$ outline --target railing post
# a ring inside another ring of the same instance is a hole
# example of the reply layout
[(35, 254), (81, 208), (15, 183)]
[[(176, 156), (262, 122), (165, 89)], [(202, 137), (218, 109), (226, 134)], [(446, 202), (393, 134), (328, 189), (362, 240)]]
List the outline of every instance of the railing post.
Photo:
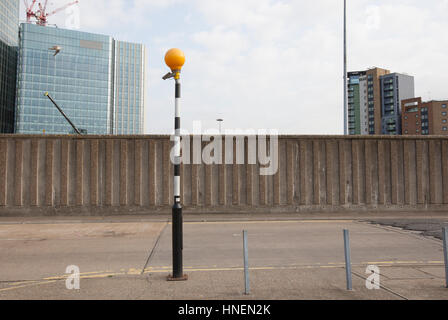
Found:
[(348, 230), (344, 230), (343, 235), (344, 233), (344, 246), (346, 270), (346, 272), (347, 290), (352, 290), (352, 283), (351, 266), (350, 247), (349, 232)]
[(445, 287), (448, 288), (448, 229), (447, 227), (443, 227), (443, 250), (444, 254), (445, 272)]
[(248, 254), (248, 234), (246, 230), (244, 230), (243, 233), (243, 245), (244, 263), (244, 267), (245, 287), (245, 294), (248, 295), (250, 294), (250, 290), (249, 273)]

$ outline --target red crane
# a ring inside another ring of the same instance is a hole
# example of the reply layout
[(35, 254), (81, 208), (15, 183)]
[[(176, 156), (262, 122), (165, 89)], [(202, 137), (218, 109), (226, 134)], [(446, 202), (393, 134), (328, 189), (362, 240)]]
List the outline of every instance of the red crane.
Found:
[(31, 22), (31, 17), (34, 17), (36, 20), (36, 24), (43, 26), (46, 26), (48, 21), (47, 20), (48, 17), (57, 13), (71, 6), (79, 3), (79, 1), (75, 1), (71, 2), (60, 8), (56, 9), (49, 13), (46, 13), (48, 0), (45, 0), (44, 5), (40, 3), (38, 4), (39, 10), (35, 12), (32, 10), (36, 0), (33, 0), (31, 6), (28, 6), (28, 1), (24, 0), (27, 12), (27, 22)]
[(39, 10), (36, 14), (37, 22), (38, 25), (46, 26), (47, 24), (47, 19), (48, 17), (57, 13), (69, 7), (78, 3), (79, 3), (79, 1), (75, 1), (67, 4), (64, 6), (53, 11), (49, 13), (46, 13), (46, 9), (47, 1), (49, 0), (46, 0), (44, 5), (43, 8), (40, 2), (39, 5)]
[(32, 17), (36, 18), (36, 15), (34, 11), (33, 12), (33, 8), (36, 2), (36, 0), (33, 0), (30, 6), (28, 3), (28, 0), (24, 0), (24, 2), (26, 9), (27, 23), (30, 23)]

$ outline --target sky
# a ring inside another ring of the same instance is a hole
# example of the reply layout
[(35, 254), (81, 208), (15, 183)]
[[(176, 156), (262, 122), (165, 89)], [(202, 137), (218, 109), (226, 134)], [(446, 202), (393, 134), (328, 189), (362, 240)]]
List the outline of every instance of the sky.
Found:
[[(147, 102), (145, 112), (145, 133), (172, 133), (174, 124), (174, 82), (161, 79), (169, 71), (164, 62), (166, 50), (175, 47), (182, 49), (186, 56), (186, 63), (182, 71), (182, 98), (181, 103), (182, 127), (192, 133), (193, 121), (201, 121), (203, 129), (218, 128), (216, 119), (223, 118), (223, 129), (275, 129), (284, 134), (343, 134), (343, 0), (93, 0), (81, 0), (77, 6), (48, 18), (60, 28), (72, 28), (74, 19), (70, 19), (70, 13), (79, 12), (79, 30), (110, 35), (117, 40), (144, 43), (148, 51)], [(432, 99), (439, 100), (448, 99), (448, 18), (448, 0), (348, 0), (348, 71), (365, 70), (374, 66), (415, 76), (415, 94), (426, 100)], [(49, 0), (50, 11), (71, 1), (69, 0)], [(21, 16), (23, 21), (25, 9), (22, 3)]]

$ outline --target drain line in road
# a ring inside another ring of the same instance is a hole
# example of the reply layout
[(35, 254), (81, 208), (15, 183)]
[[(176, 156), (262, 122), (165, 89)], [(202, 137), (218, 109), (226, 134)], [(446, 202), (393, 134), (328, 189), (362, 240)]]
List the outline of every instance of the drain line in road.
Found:
[(141, 274), (142, 276), (151, 259), (155, 251), (158, 246), (159, 241), (165, 230), (168, 225), (168, 223), (166, 223), (156, 240), (156, 241), (150, 253), (144, 266), (142, 270)]

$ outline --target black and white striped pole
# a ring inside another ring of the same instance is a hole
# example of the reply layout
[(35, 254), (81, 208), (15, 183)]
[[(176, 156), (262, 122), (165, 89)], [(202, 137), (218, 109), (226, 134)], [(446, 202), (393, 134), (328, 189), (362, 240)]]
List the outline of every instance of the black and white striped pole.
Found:
[(174, 203), (172, 209), (172, 247), (173, 269), (172, 275), (168, 277), (168, 281), (184, 281), (188, 279), (188, 276), (183, 273), (183, 226), (182, 209), (180, 193), (180, 165), (181, 159), (180, 112), (180, 106), (181, 90), (180, 77), (181, 69), (185, 62), (185, 57), (183, 52), (178, 49), (170, 49), (165, 56), (165, 62), (172, 71), (163, 77), (164, 80), (171, 78), (174, 78), (175, 82), (175, 120), (174, 155)]

